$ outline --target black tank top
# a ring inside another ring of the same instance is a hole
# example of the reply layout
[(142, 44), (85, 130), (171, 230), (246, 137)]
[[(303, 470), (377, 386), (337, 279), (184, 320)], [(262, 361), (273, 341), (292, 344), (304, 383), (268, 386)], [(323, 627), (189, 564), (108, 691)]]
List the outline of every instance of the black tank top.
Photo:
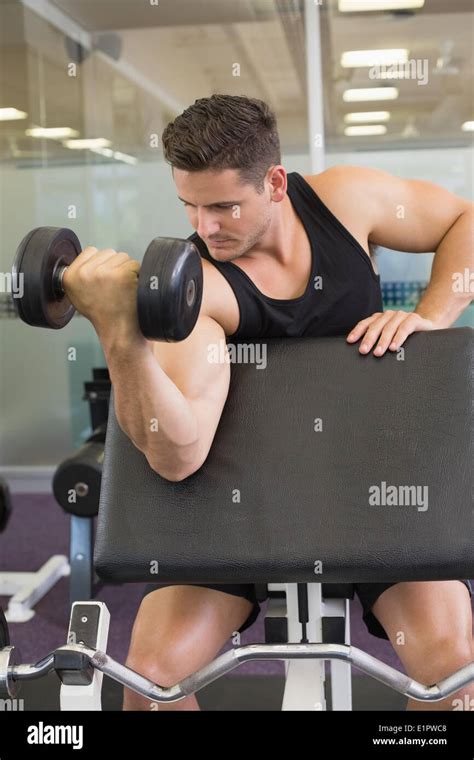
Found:
[(301, 220), (310, 242), (312, 254), (312, 271), (304, 294), (295, 299), (275, 299), (262, 294), (248, 275), (232, 262), (217, 262), (212, 258), (204, 241), (195, 233), (189, 238), (197, 247), (201, 255), (215, 266), (228, 281), (236, 296), (240, 313), (240, 321), (237, 331), (227, 338), (234, 341), (251, 338), (347, 335), (357, 322), (374, 313), (383, 311), (380, 276), (375, 273), (367, 253), (351, 234), (325, 205), (312, 188), (297, 171), (288, 174), (288, 194), (294, 210)]

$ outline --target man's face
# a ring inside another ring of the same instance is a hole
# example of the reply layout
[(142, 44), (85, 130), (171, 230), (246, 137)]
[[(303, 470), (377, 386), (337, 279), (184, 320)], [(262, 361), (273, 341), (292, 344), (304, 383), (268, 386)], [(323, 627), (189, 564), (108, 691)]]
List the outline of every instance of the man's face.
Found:
[(229, 169), (216, 171), (212, 170), (197, 172), (174, 169), (173, 174), (179, 197), (184, 204), (191, 225), (206, 244), (212, 257), (218, 261), (230, 261), (240, 257), (256, 246), (270, 226), (272, 216), (271, 185), (265, 180), (265, 191), (259, 195), (252, 184), (241, 184), (237, 170)]

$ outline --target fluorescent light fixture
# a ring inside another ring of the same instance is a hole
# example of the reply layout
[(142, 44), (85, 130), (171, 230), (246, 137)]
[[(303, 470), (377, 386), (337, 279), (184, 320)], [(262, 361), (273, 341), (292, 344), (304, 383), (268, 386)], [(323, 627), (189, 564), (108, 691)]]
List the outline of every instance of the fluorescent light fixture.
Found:
[(113, 151), (111, 148), (93, 147), (89, 149), (95, 153), (102, 155), (108, 158), (112, 158), (118, 161), (134, 165), (139, 162), (137, 158), (121, 152), (119, 151)]
[(407, 62), (408, 58), (408, 49), (369, 49), (367, 50), (359, 50), (345, 51), (341, 56), (341, 66), (346, 68), (355, 67), (367, 67), (377, 65), (393, 65)]
[(52, 139), (58, 139), (73, 138), (78, 136), (79, 132), (71, 128), (67, 127), (46, 128), (42, 127), (33, 127), (33, 128), (25, 130), (25, 134), (30, 137)]
[(18, 120), (26, 118), (28, 114), (25, 112), (12, 107), (6, 107), (4, 108), (0, 108), (0, 121), (7, 121)]
[(387, 121), (390, 119), (390, 111), (370, 111), (368, 112), (355, 112), (349, 113), (344, 116), (344, 121), (347, 123), (359, 123)]
[(350, 126), (345, 128), (343, 133), (347, 136), (372, 136), (384, 134), (388, 131), (385, 125), (366, 125), (364, 126)]
[(381, 11), (384, 10), (408, 10), (422, 8), (424, 5), (424, 0), (339, 0), (338, 9), (341, 12)]
[(95, 153), (102, 155), (109, 158), (112, 158), (114, 154), (113, 150), (109, 148), (97, 147), (91, 147), (90, 150)]
[(98, 147), (107, 147), (111, 145), (111, 141), (104, 138), (96, 138), (92, 139), (73, 139), (64, 141), (63, 144), (66, 147), (70, 149), (92, 149)]
[(116, 160), (124, 162), (130, 164), (134, 165), (138, 162), (137, 158), (127, 154), (121, 153), (123, 152), (116, 151), (113, 156)]
[(398, 98), (399, 90), (395, 87), (376, 87), (372, 88), (357, 88), (344, 91), (343, 96), (343, 100), (346, 102), (374, 101), (381, 100), (392, 100)]
[(464, 131), (474, 131), (474, 121), (467, 121), (463, 123), (461, 129)]

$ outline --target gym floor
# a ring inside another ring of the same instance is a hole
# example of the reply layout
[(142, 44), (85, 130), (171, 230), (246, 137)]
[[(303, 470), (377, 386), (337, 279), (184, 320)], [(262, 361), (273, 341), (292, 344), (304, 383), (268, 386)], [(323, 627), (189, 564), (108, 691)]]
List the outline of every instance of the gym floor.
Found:
[[(52, 554), (68, 554), (69, 530), (69, 518), (50, 495), (13, 494), (13, 513), (6, 531), (0, 535), (0, 570), (17, 571), (37, 570)], [(251, 662), (240, 666), (232, 674), (218, 680), (199, 692), (198, 700), (202, 710), (280, 710), (284, 684), (284, 664), (279, 662)], [(68, 577), (61, 579), (36, 606), (36, 615), (27, 623), (9, 624), (12, 643), (18, 647), (23, 662), (34, 662), (65, 642), (68, 625)], [(139, 605), (144, 584), (126, 584), (118, 586), (104, 585), (95, 596), (107, 604), (111, 617), (108, 652), (116, 661), (125, 662), (134, 618)], [(406, 698), (353, 669), (353, 710), (405, 710)], [(398, 669), (402, 667), (389, 642), (373, 637), (368, 633), (362, 620), (360, 603), (356, 599), (351, 602), (351, 632), (353, 644)], [(54, 672), (47, 677), (22, 684), (21, 695), (25, 710), (59, 710), (59, 680)], [(103, 691), (103, 710), (121, 710), (122, 686), (105, 677)], [(255, 624), (242, 635), (241, 644), (259, 643), (264, 641), (263, 621), (265, 605), (262, 605), (262, 612)], [(0, 597), (4, 610), (8, 604), (8, 597)], [(231, 648), (230, 642), (221, 652)]]

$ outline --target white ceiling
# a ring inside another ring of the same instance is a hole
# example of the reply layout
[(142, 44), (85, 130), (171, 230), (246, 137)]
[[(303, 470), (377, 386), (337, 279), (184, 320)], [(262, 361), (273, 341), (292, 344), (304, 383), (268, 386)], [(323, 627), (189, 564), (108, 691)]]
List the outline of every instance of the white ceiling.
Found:
[[(51, 0), (54, 4), (88, 31), (97, 31), (183, 25), (232, 24), (242, 22), (257, 22), (274, 17), (276, 5), (290, 13), (303, 7), (303, 0), (285, 0), (279, 3), (274, 0), (159, 0), (158, 5), (151, 5), (149, 0)], [(446, 13), (465, 13), (472, 12), (472, 0), (427, 0), (421, 12), (424, 16), (431, 14), (438, 15)], [(353, 19), (357, 17), (371, 18), (374, 13), (339, 14), (337, 0), (326, 0), (321, 5), (321, 11), (329, 10), (333, 14)], [(378, 14), (393, 17), (394, 13)], [(403, 13), (394, 14), (401, 18)]]
[[(24, 5), (35, 5), (33, 0), (0, 0), (0, 107), (14, 106), (28, 112), (28, 124), (75, 127), (83, 136), (104, 136), (112, 139), (115, 148), (144, 159), (157, 157), (149, 142), (150, 133), (159, 133), (168, 121), (196, 99), (219, 91), (262, 98), (275, 108), (284, 152), (308, 152), (308, 137), (304, 16), (300, 11), (301, 0), (159, 0), (158, 7), (145, 0), (42, 0), (42, 6), (50, 9), (49, 22)], [(328, 148), (355, 149), (405, 145), (466, 144), (469, 135), (460, 131), (461, 122), (474, 119), (472, 77), (473, 17), (471, 0), (426, 0), (424, 10), (411, 14), (374, 13), (340, 14), (335, 0), (321, 6), (322, 58), (324, 77), (324, 117)], [(342, 51), (373, 48), (407, 47), (411, 58), (429, 60), (430, 79), (426, 87), (409, 80), (397, 82), (401, 97), (388, 105), (346, 104), (341, 95), (347, 87), (370, 86), (367, 69), (347, 70), (339, 66)], [(4, 160), (34, 160), (36, 154), (57, 161), (84, 160), (84, 154), (74, 156), (59, 144), (24, 137), (25, 122), (0, 122), (0, 157)], [(58, 23), (91, 45), (100, 44), (99, 33), (116, 31), (122, 48), (117, 62), (97, 51), (87, 56), (74, 79), (65, 74), (69, 58)], [(373, 110), (390, 110), (392, 116), (387, 135), (375, 138), (345, 138), (343, 115), (350, 110)], [(441, 50), (452, 50), (441, 75), (432, 73)], [(411, 120), (420, 134), (411, 138), (403, 137), (403, 130)], [(232, 77), (232, 65), (239, 62), (242, 76)]]

